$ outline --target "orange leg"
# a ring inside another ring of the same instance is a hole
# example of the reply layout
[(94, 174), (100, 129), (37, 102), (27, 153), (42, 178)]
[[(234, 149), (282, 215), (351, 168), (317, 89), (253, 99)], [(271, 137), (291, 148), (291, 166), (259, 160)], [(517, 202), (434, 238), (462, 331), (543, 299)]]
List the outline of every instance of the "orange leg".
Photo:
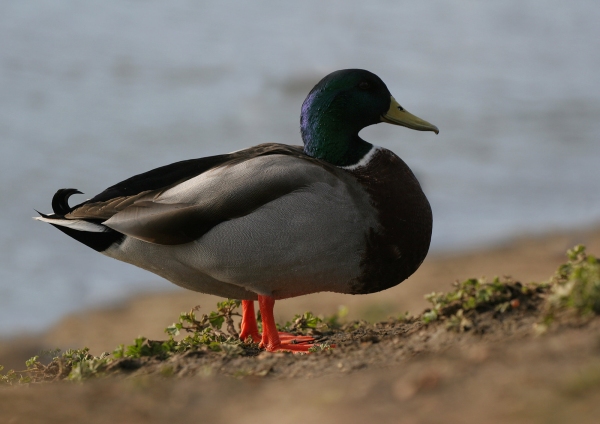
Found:
[(244, 341), (249, 337), (252, 337), (253, 342), (258, 343), (261, 341), (261, 336), (258, 330), (256, 318), (254, 308), (254, 302), (250, 300), (242, 300), (242, 317), (241, 324), (240, 339)]
[(283, 344), (276, 326), (273, 314), (273, 310), (275, 301), (272, 297), (268, 296), (258, 295), (258, 300), (262, 318), (263, 330), (262, 340), (260, 346), (271, 352), (279, 351), (308, 352), (308, 349), (313, 345), (309, 344), (293, 344), (288, 337), (291, 336), (297, 340), (301, 337), (285, 334), (286, 342), (287, 343)]
[[(242, 300), (242, 316), (240, 336), (240, 340), (245, 340), (249, 337), (251, 337), (253, 342), (257, 343), (261, 342), (262, 338), (258, 330), (255, 314), (254, 304), (253, 301)], [(284, 332), (277, 332), (282, 345), (306, 343), (314, 342), (314, 338), (309, 336), (299, 336)]]

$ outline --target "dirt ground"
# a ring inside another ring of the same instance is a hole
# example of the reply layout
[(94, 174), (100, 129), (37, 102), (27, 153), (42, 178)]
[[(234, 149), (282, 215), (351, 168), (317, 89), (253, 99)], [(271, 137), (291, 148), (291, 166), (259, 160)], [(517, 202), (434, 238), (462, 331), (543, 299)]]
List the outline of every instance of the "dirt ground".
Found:
[[(503, 422), (520, 423), (595, 423), (600, 415), (600, 320), (560, 325), (540, 337), (533, 328), (540, 316), (535, 299), (499, 317), (489, 312), (478, 316), (471, 331), (463, 333), (448, 331), (443, 323), (425, 325), (420, 321), (405, 322), (389, 320), (331, 336), (337, 348), (308, 355), (262, 353), (255, 357), (230, 357), (210, 352), (198, 352), (162, 362), (151, 359), (130, 364), (118, 376), (80, 384), (67, 382), (0, 388), (0, 423), (109, 422), (145, 423), (180, 422), (263, 422), (294, 423), (304, 420), (397, 423)], [(565, 259), (565, 250), (580, 242), (587, 245), (589, 253), (600, 256), (600, 228), (518, 240), (493, 249), (428, 258), (419, 271), (404, 284), (383, 293), (365, 296), (318, 294), (276, 303), (279, 320), (289, 320), (293, 314), (307, 310), (332, 315), (342, 303), (350, 309), (349, 319), (367, 318), (374, 322), (409, 311), (418, 314), (427, 306), (422, 295), (434, 291), (449, 291), (452, 281), (481, 276), (510, 275), (523, 282), (547, 280)], [(179, 313), (197, 304), (206, 305), (207, 312), (213, 309), (217, 298), (186, 292), (173, 292), (141, 296), (116, 307), (69, 316), (44, 334), (0, 342), (0, 365), (23, 368), (22, 361), (43, 349), (89, 346), (95, 355), (122, 343), (129, 344), (139, 334), (156, 339), (165, 339), (162, 329), (173, 322)]]

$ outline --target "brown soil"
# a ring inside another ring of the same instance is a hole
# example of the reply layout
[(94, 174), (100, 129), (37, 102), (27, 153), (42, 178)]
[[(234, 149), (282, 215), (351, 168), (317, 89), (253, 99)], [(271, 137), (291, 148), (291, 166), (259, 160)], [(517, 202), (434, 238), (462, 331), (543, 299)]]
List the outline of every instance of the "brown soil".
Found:
[[(424, 324), (420, 321), (403, 322), (395, 319), (332, 334), (335, 349), (308, 355), (261, 353), (254, 357), (232, 357), (208, 351), (195, 352), (162, 361), (152, 359), (124, 361), (115, 366), (118, 376), (79, 384), (63, 382), (0, 389), (0, 423), (109, 422), (259, 422), (295, 423), (303, 420), (399, 423), (507, 422), (524, 423), (597, 422), (600, 411), (600, 317), (588, 322), (566, 322), (541, 336), (535, 334), (534, 324), (540, 320), (539, 299), (534, 296), (507, 313), (482, 312), (472, 319), (474, 328), (462, 333), (447, 330), (445, 323)], [(589, 254), (600, 254), (600, 229), (517, 241), (497, 249), (429, 259), (411, 280), (382, 294), (365, 296), (315, 295), (277, 303), (276, 307), (286, 319), (303, 310), (332, 314), (342, 302), (355, 314), (350, 319), (422, 310), (426, 305), (421, 296), (428, 292), (449, 290), (451, 281), (474, 276), (508, 274), (523, 282), (546, 280), (565, 259), (564, 251), (576, 243), (587, 243)], [(23, 357), (27, 352), (44, 347), (90, 346), (94, 354), (113, 349), (119, 343), (128, 343), (140, 333), (151, 338), (165, 338), (160, 330), (173, 321), (180, 310), (189, 310), (201, 297), (186, 292), (141, 297), (119, 307), (67, 318), (44, 335), (0, 343), (0, 365)], [(204, 297), (200, 301), (209, 312), (216, 301)]]

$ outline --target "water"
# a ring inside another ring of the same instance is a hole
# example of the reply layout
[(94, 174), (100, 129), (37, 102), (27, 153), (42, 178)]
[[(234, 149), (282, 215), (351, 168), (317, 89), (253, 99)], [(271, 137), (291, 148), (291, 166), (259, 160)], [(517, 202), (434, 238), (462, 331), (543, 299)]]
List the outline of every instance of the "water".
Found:
[(131, 175), (174, 161), (225, 152), (264, 142), (299, 143), (299, 109), (306, 93), (322, 76), (334, 70), (351, 67), (366, 68), (380, 75), (403, 107), (440, 127), (440, 136), (380, 124), (362, 131), (363, 138), (398, 152), (419, 176), (434, 208), (434, 251), (489, 245), (517, 235), (597, 223), (600, 219), (599, 171), (600, 145), (600, 4), (595, 0), (564, 1), (536, 0), (481, 2), (415, 2), (303, 1), (301, 5), (272, 1), (231, 3), (186, 1), (56, 1), (0, 2), (0, 175), (1, 179), (0, 336), (43, 329), (68, 312), (118, 300), (138, 291), (168, 289), (170, 284), (153, 275), (95, 253), (48, 226), (31, 220), (34, 208), (49, 212), (51, 195), (60, 187), (76, 187), (90, 196)]

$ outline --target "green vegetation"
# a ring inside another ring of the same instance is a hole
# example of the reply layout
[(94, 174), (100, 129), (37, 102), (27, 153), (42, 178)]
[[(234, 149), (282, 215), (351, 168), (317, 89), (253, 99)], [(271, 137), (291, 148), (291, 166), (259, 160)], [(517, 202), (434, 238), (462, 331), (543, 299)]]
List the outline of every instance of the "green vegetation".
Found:
[(348, 309), (344, 306), (340, 306), (337, 312), (329, 317), (322, 318), (310, 312), (306, 312), (303, 314), (295, 315), (293, 319), (287, 322), (283, 325), (277, 325), (279, 331), (289, 332), (303, 335), (318, 336), (331, 330), (341, 329), (343, 319), (348, 315)]
[[(0, 374), (0, 385), (5, 384), (9, 385), (35, 382), (52, 381), (57, 381), (67, 378), (71, 380), (81, 380), (89, 377), (93, 375), (102, 375), (111, 361), (108, 353), (104, 352), (100, 356), (96, 357), (90, 354), (88, 348), (75, 350), (69, 349), (59, 356), (59, 351), (54, 351), (55, 355), (50, 363), (46, 366), (39, 361), (39, 356), (35, 356), (26, 361), (26, 369), (18, 372), (11, 370), (4, 375)], [(0, 373), (4, 367), (0, 365)]]
[(558, 316), (566, 316), (584, 319), (600, 314), (600, 262), (593, 256), (587, 254), (584, 246), (579, 245), (567, 251), (568, 261), (560, 266), (555, 274), (548, 282), (523, 284), (508, 277), (501, 279), (497, 277), (490, 282), (484, 278), (467, 280), (454, 283), (455, 290), (445, 293), (431, 293), (425, 297), (433, 306), (422, 314), (421, 319), (425, 324), (443, 320), (449, 329), (457, 331), (469, 331), (473, 326), (473, 319), (477, 314), (488, 312), (499, 315), (530, 305), (542, 311), (542, 322), (536, 325), (537, 332), (544, 332)]
[(525, 285), (508, 277), (501, 279), (497, 277), (488, 282), (485, 278), (475, 279), (468, 279), (462, 282), (454, 283), (455, 290), (445, 293), (432, 293), (424, 297), (433, 305), (430, 309), (424, 312), (421, 317), (422, 321), (427, 324), (440, 320), (445, 321), (449, 329), (460, 331), (467, 331), (473, 327), (471, 319), (475, 314), (490, 311), (496, 314), (502, 314), (510, 310), (519, 308), (523, 302), (535, 297), (544, 291), (546, 286), (533, 283)]
[(593, 256), (587, 255), (584, 246), (579, 245), (567, 252), (569, 261), (560, 267), (550, 283), (552, 288), (549, 303), (552, 309), (555, 310), (564, 308), (573, 310), (583, 317), (600, 314), (600, 262)]
[[(236, 310), (242, 303), (238, 300), (229, 299), (222, 302), (217, 303), (217, 311), (201, 315), (198, 320), (195, 312), (200, 308), (193, 308), (190, 312), (180, 314), (178, 321), (165, 329), (165, 333), (170, 337), (165, 341), (153, 341), (143, 337), (136, 338), (133, 345), (127, 346), (121, 345), (113, 351), (113, 359), (155, 357), (159, 359), (165, 359), (173, 354), (186, 352), (192, 350), (204, 348), (216, 352), (223, 352), (229, 355), (242, 354), (246, 351), (258, 351), (258, 346), (253, 343), (245, 343), (240, 340), (234, 326), (233, 316), (239, 316)], [(183, 331), (190, 334), (178, 341), (174, 338)], [(221, 330), (225, 323), (227, 334)]]
[[(431, 293), (425, 297), (433, 305), (419, 317), (413, 317), (408, 314), (390, 322), (410, 324), (418, 320), (426, 324), (441, 322), (450, 330), (460, 332), (468, 331), (475, 327), (482, 313), (497, 319), (506, 314), (527, 310), (539, 317), (536, 329), (542, 334), (553, 323), (575, 318), (581, 322), (600, 314), (600, 261), (587, 253), (582, 245), (567, 251), (568, 261), (559, 267), (556, 273), (548, 282), (523, 284), (510, 278), (470, 279), (455, 283), (452, 291), (445, 293)], [(94, 357), (87, 348), (75, 350), (45, 352), (44, 355), (52, 358), (49, 363), (43, 364), (37, 355), (25, 362), (26, 369), (19, 371), (10, 370), (5, 373), (0, 365), (0, 385), (11, 385), (64, 380), (79, 381), (112, 374), (122, 369), (133, 369), (141, 367), (147, 361), (161, 361), (160, 375), (167, 377), (175, 374), (175, 368), (165, 360), (175, 355), (191, 352), (197, 352), (223, 358), (258, 355), (260, 351), (257, 343), (240, 341), (234, 323), (234, 317), (239, 317), (240, 301), (232, 299), (217, 303), (217, 310), (206, 314), (198, 314), (198, 307), (179, 316), (178, 321), (165, 329), (168, 339), (163, 341), (154, 341), (140, 336), (129, 346), (120, 345), (111, 353), (106, 352)], [(327, 343), (318, 344), (319, 338), (338, 332), (350, 333), (359, 329), (364, 332), (369, 325), (365, 322), (343, 322), (349, 310), (342, 306), (337, 313), (329, 317), (319, 317), (309, 312), (296, 316), (290, 321), (277, 327), (281, 331), (315, 337), (317, 341), (311, 352), (326, 350), (332, 347)]]
[[(26, 361), (26, 369), (21, 371), (11, 370), (2, 375), (3, 367), (0, 365), (0, 385), (9, 385), (63, 380), (80, 381), (95, 377), (101, 377), (116, 369), (119, 361), (138, 360), (145, 358), (164, 360), (176, 354), (197, 351), (211, 352), (228, 356), (256, 356), (260, 351), (257, 343), (241, 341), (234, 325), (233, 316), (241, 316), (237, 311), (241, 304), (239, 300), (228, 299), (217, 304), (217, 311), (197, 316), (198, 307), (193, 308), (190, 312), (180, 314), (178, 321), (165, 329), (165, 333), (170, 337), (165, 341), (156, 341), (141, 337), (136, 338), (133, 344), (128, 346), (120, 345), (111, 353), (104, 352), (99, 356), (90, 355), (88, 348), (67, 351), (61, 354), (59, 350), (51, 352), (53, 357), (49, 364), (45, 365), (41, 362), (39, 356), (35, 356)], [(322, 318), (314, 315), (310, 312), (295, 316), (293, 320), (282, 326), (278, 326), (280, 330), (298, 334), (321, 335), (333, 328), (339, 328), (341, 319), (347, 314), (347, 309), (341, 307), (337, 314), (330, 317)], [(326, 343), (317, 344), (309, 351), (316, 352), (329, 349), (330, 345)], [(160, 374), (167, 376), (173, 374), (173, 367), (165, 366)], [(184, 338), (176, 339), (182, 332), (188, 333)]]
[(600, 314), (600, 261), (593, 256), (587, 254), (584, 246), (578, 245), (567, 252), (568, 262), (560, 266), (555, 274), (550, 280), (549, 285), (550, 289), (546, 304), (542, 323), (539, 328), (542, 332), (558, 318), (585, 320)]

